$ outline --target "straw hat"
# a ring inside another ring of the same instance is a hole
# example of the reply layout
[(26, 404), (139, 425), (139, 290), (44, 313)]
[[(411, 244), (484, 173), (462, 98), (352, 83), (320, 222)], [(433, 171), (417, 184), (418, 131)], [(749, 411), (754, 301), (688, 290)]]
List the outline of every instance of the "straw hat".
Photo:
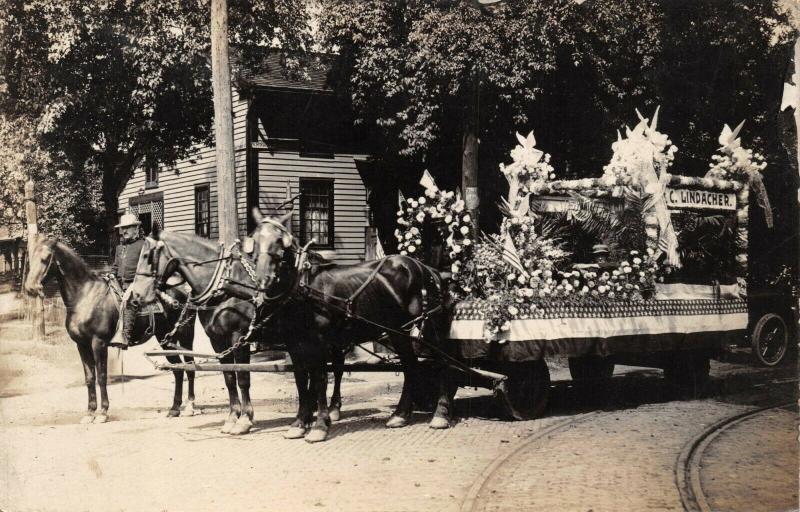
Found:
[(609, 254), (609, 250), (607, 245), (603, 244), (597, 244), (592, 247), (592, 253), (596, 255), (599, 254), (604, 254), (608, 255)]
[(126, 213), (121, 216), (120, 221), (114, 228), (120, 228), (132, 226), (138, 226), (142, 223), (138, 220), (137, 216), (131, 213)]

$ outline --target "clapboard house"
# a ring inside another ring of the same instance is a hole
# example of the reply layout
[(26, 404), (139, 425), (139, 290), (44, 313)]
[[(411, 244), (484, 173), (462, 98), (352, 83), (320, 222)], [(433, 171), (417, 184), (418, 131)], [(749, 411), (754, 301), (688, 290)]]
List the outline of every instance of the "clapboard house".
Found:
[[(241, 237), (254, 228), (250, 212), (256, 204), (267, 214), (276, 215), (289, 211), (290, 206), (278, 207), (289, 197), (301, 195), (293, 204), (292, 230), (302, 243), (315, 239), (315, 249), (332, 251), (331, 255), (338, 263), (354, 263), (364, 260), (370, 236), (367, 191), (363, 177), (369, 164), (366, 152), (353, 128), (352, 117), (339, 103), (326, 83), (326, 71), (320, 65), (309, 72), (310, 77), (304, 80), (287, 78), (282, 72), (277, 55), (270, 55), (264, 73), (240, 78), (233, 89), (233, 118), (238, 226)], [(166, 230), (195, 233), (212, 239), (218, 238), (216, 164), (214, 147), (198, 145), (189, 157), (173, 166), (137, 170), (120, 195), (120, 208), (137, 214), (147, 232), (155, 221)]]

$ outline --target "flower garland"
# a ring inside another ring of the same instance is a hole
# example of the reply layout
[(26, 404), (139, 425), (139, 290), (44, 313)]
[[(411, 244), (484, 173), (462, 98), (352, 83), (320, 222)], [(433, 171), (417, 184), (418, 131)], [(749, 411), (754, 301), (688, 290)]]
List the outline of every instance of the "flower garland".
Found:
[(470, 235), (471, 231), (471, 216), (465, 208), (465, 202), (460, 196), (451, 191), (442, 191), (436, 188), (428, 188), (423, 195), (416, 199), (411, 199), (404, 202), (405, 208), (400, 208), (397, 212), (397, 223), (399, 227), (395, 231), (395, 236), (398, 241), (398, 249), (401, 255), (406, 255), (420, 259), (420, 252), (422, 244), (422, 229), (426, 220), (442, 220), (448, 230), (449, 234), (446, 239), (447, 254), (450, 264), (450, 272), (454, 275), (458, 275), (472, 251), (473, 241)]

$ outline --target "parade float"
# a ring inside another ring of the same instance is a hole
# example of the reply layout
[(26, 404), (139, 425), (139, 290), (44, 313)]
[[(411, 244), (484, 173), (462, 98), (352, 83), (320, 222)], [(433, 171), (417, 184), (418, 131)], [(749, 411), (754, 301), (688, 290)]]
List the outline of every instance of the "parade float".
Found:
[(611, 376), (615, 362), (664, 368), (667, 379), (682, 386), (698, 386), (708, 379), (709, 358), (720, 353), (723, 346), (744, 336), (748, 327), (747, 291), (748, 273), (748, 222), (752, 190), (770, 225), (770, 208), (760, 174), (766, 166), (763, 156), (743, 147), (739, 135), (742, 124), (732, 131), (726, 124), (719, 138), (720, 146), (703, 178), (671, 173), (676, 147), (657, 127), (658, 109), (650, 121), (639, 114), (639, 123), (612, 143), (613, 156), (599, 177), (559, 181), (548, 154), (537, 148), (534, 135), (517, 136), (519, 144), (511, 151), (511, 163), (499, 166), (510, 187), (501, 205), (504, 215), (499, 234), (474, 236), (469, 226), (470, 219), (458, 194), (439, 190), (427, 172), (421, 182), (427, 191), (420, 199), (403, 200), (398, 215), (399, 252), (424, 259), (431, 255), (422, 240), (425, 223), (438, 225), (444, 239), (445, 270), (451, 277), (450, 293), (455, 302), (449, 331), (454, 350), (464, 362), (509, 374), (510, 392), (526, 398), (527, 411), (534, 414), (542, 409), (549, 377), (544, 358), (555, 355), (567, 356), (573, 380), (590, 381)]

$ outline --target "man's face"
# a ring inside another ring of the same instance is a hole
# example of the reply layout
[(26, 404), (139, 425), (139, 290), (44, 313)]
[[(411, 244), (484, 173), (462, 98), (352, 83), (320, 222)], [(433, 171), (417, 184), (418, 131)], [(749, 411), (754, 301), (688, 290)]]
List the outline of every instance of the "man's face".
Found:
[(126, 240), (130, 240), (136, 237), (138, 233), (138, 226), (134, 225), (135, 226), (120, 227), (120, 233), (121, 237)]

